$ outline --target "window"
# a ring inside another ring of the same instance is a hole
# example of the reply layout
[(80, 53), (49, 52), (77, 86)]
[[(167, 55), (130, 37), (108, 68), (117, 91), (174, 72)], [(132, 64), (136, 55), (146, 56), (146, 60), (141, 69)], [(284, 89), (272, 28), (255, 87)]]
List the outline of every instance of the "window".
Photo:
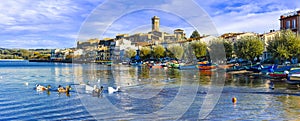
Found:
[(292, 29), (296, 29), (296, 20), (294, 18), (292, 21)]
[(289, 29), (290, 27), (290, 21), (286, 21), (286, 29)]

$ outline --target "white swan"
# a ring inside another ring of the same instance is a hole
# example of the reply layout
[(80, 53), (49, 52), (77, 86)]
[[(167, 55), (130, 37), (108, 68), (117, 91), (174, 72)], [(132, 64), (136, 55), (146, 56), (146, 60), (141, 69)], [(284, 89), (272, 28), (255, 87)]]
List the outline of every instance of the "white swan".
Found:
[(120, 88), (120, 86), (119, 86), (115, 89), (112, 87), (108, 87), (108, 93), (111, 94), (115, 92), (118, 92)]

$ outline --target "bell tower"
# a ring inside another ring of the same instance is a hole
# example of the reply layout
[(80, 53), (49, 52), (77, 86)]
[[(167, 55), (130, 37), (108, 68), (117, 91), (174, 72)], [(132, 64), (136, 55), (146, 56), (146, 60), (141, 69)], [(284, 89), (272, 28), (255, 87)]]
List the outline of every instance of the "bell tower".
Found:
[(156, 16), (155, 15), (152, 19), (152, 31), (159, 31), (159, 24), (160, 18)]

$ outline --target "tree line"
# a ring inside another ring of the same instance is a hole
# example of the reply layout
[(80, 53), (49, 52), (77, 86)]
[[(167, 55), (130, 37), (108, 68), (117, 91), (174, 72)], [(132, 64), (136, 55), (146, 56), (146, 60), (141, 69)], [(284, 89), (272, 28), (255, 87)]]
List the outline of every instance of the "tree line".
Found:
[[(224, 39), (218, 38), (214, 40), (208, 45), (206, 43), (199, 41), (190, 42), (186, 44), (169, 45), (168, 47), (164, 47), (161, 45), (157, 45), (150, 47), (142, 47), (140, 51), (140, 55), (142, 59), (147, 59), (151, 57), (155, 58), (170, 57), (170, 58), (183, 59), (183, 60), (188, 58), (188, 56), (193, 55), (193, 56), (189, 58), (195, 58), (200, 61), (203, 58), (209, 58), (209, 49), (217, 49), (218, 45), (223, 45), (224, 47), (223, 51), (225, 51), (226, 58), (229, 59), (234, 55), (239, 58), (240, 58), (254, 62), (256, 57), (257, 61), (259, 61), (259, 56), (260, 58), (265, 50), (271, 54), (272, 58), (281, 61), (285, 60), (289, 60), (293, 58), (298, 58), (300, 54), (300, 38), (291, 31), (289, 30), (283, 30), (276, 35), (274, 40), (270, 40), (265, 44), (262, 39), (258, 36), (248, 36), (242, 37), (234, 43), (230, 41)], [(136, 51), (132, 49), (128, 49), (130, 50), (126, 50), (126, 57), (132, 58), (136, 55)], [(194, 31), (191, 37), (195, 38), (199, 38), (200, 36), (198, 32)], [(221, 53), (220, 51), (215, 53)]]

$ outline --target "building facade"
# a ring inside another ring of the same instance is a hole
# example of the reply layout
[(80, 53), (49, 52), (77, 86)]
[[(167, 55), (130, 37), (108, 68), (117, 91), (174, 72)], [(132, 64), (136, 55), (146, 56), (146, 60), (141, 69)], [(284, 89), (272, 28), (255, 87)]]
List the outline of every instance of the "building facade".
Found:
[(264, 50), (262, 58), (262, 61), (269, 59), (270, 59), (272, 58), (271, 53), (267, 52), (267, 47), (269, 46), (268, 42), (269, 44), (269, 41), (271, 41), (275, 40), (276, 36), (280, 36), (280, 32), (279, 30), (275, 31), (276, 30), (270, 30), (270, 32), (266, 33), (260, 35), (261, 40), (263, 41), (265, 46), (264, 45)]
[(289, 29), (293, 31), (294, 33), (295, 31), (295, 34), (299, 35), (300, 33), (300, 24), (299, 26), (300, 20), (300, 10), (298, 11), (291, 12), (281, 15), (279, 21), (280, 19), (280, 30), (287, 30)]
[(220, 36), (221, 38), (229, 41), (235, 43), (235, 42), (243, 37), (250, 36), (257, 36), (260, 34), (249, 32), (244, 32), (240, 33), (226, 33)]

